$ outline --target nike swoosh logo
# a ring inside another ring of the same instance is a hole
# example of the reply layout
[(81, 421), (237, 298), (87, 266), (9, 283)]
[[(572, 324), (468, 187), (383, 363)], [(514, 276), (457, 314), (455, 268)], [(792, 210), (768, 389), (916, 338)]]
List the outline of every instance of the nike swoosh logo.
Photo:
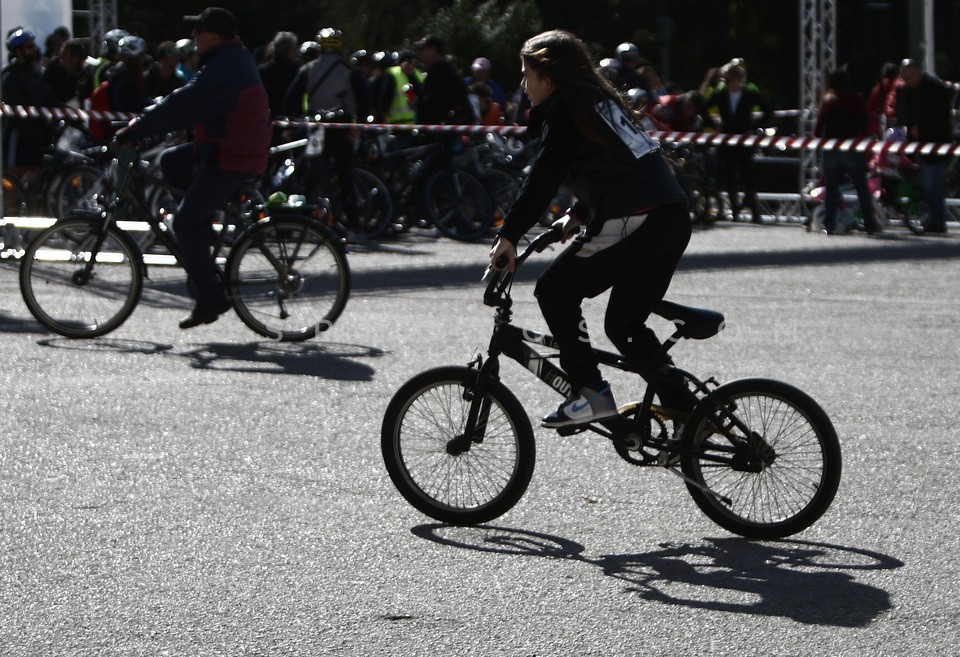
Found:
[(594, 394), (591, 398), (586, 400), (583, 404), (574, 403), (571, 407), (571, 409), (574, 413), (578, 413), (588, 407), (592, 402), (594, 400), (606, 393), (610, 389), (607, 385), (604, 389)]

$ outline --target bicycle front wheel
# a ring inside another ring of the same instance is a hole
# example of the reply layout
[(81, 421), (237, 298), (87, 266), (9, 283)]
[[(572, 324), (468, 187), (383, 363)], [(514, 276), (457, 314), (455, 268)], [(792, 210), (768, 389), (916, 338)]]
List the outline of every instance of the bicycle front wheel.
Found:
[(480, 180), (468, 172), (461, 170), (442, 170), (437, 172), (428, 180), (425, 191), (428, 211), (431, 219), (439, 231), (445, 236), (464, 241), (472, 241), (483, 237), (489, 230), (493, 221), (493, 203), (490, 195)]
[[(103, 228), (101, 219), (83, 218), (68, 218), (44, 230), (32, 241), (21, 260), (20, 285), (23, 298), (31, 314), (44, 326), (54, 332), (70, 338), (93, 338), (113, 331), (128, 318), (139, 301), (143, 285), (141, 256), (134, 243), (115, 227)], [(94, 252), (98, 238), (103, 235), (102, 245)]]
[(792, 535), (810, 526), (826, 512), (838, 489), (841, 473), (841, 450), (835, 429), (823, 409), (807, 394), (788, 384), (768, 379), (745, 379), (721, 386), (697, 405), (684, 430), (681, 460), (683, 473), (693, 481), (686, 484), (695, 502), (705, 514), (725, 529), (749, 538), (774, 539)]
[(340, 240), (334, 233), (316, 221), (292, 215), (283, 215), (261, 222), (240, 237), (231, 250), (226, 267), (226, 280), (231, 300), (240, 319), (250, 328), (261, 335), (280, 341), (301, 341), (309, 339), (332, 326), (341, 313), (347, 301), (350, 288), (350, 275), (347, 260)]
[(463, 437), (472, 401), (476, 370), (464, 367), (446, 367), (427, 371), (415, 376), (397, 391), (386, 410), (381, 430), (381, 449), (387, 470), (397, 489), (410, 504), (431, 518), (455, 525), (474, 525), (495, 519), (512, 508), (523, 495), (531, 479), (535, 461), (535, 444), (530, 422), (519, 401), (502, 383), (490, 379), (482, 404), (479, 425), (486, 428), (471, 440)]

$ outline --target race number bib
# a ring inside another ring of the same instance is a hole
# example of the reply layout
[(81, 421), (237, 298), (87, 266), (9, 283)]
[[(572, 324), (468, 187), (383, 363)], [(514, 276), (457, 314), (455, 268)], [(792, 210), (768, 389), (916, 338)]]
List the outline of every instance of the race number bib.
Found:
[(325, 136), (325, 130), (322, 125), (319, 125), (311, 127), (305, 152), (307, 156), (314, 156), (321, 155), (323, 152)]
[(646, 155), (659, 149), (659, 144), (648, 135), (633, 117), (627, 115), (619, 105), (610, 99), (595, 105), (596, 111), (630, 150), (638, 160)]

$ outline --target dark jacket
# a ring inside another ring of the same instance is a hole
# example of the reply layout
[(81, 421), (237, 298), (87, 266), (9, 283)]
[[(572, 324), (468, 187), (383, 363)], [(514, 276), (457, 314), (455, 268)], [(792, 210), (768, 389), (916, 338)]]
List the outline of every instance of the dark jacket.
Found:
[(297, 61), (286, 57), (279, 57), (259, 67), (259, 72), (268, 95), (269, 105), (274, 116), (284, 116), (283, 106), (285, 93), (299, 71), (300, 66)]
[(862, 137), (866, 134), (868, 123), (868, 116), (864, 99), (860, 93), (847, 91), (848, 92), (831, 92), (826, 95), (819, 109), (814, 133), (817, 137), (847, 139)]
[(232, 38), (202, 57), (198, 74), (184, 86), (176, 90), (142, 115), (131, 129), (131, 136), (159, 134), (194, 127), (198, 155), (205, 158), (213, 157), (219, 167), (226, 170), (247, 172), (253, 175), (261, 173), (266, 167), (272, 132), (271, 117), (266, 93), (253, 58), (238, 38)]
[(662, 205), (687, 202), (687, 198), (664, 159), (657, 143), (648, 136), (634, 119), (623, 114), (619, 107), (597, 95), (597, 109), (591, 126), (600, 142), (594, 141), (578, 128), (566, 103), (555, 94), (531, 111), (530, 136), (541, 138), (539, 153), (504, 221), (500, 235), (516, 244), (547, 209), (562, 183), (566, 182), (577, 199), (572, 210), (587, 227), (588, 234), (596, 234), (607, 219), (631, 215)]
[(923, 74), (918, 86), (914, 88), (902, 86), (896, 90), (896, 112), (898, 124), (909, 129), (915, 127), (919, 130), (919, 141), (932, 142), (953, 142), (951, 119), (951, 92), (942, 82), (927, 74)]
[[(731, 96), (730, 89), (725, 86), (711, 94), (701, 109), (701, 114), (708, 123), (712, 120), (708, 113), (711, 108), (716, 107), (720, 115), (723, 133), (732, 134), (750, 134), (759, 126), (769, 124), (773, 117), (773, 107), (769, 100), (756, 90), (744, 85), (742, 95), (735, 111), (731, 107)], [(758, 123), (753, 118), (753, 107), (759, 107), (763, 115)]]
[[(6, 118), (2, 121), (3, 135), (3, 162), (8, 165), (41, 165), (42, 155), (49, 147), (54, 138), (54, 133), (47, 121), (32, 119), (22, 120), (14, 118)], [(61, 101), (47, 83), (38, 64), (21, 62), (15, 61), (3, 68), (0, 77), (2, 101), (10, 105), (55, 107), (60, 105)]]
[(429, 68), (417, 102), (417, 121), (422, 124), (472, 124), (476, 121), (463, 79), (457, 73), (449, 60), (443, 57)]

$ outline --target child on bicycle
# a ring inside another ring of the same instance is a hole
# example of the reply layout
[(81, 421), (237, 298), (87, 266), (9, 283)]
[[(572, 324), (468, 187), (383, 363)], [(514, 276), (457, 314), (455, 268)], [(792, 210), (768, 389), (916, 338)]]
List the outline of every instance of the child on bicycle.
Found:
[[(523, 86), (532, 104), (530, 132), (541, 139), (539, 155), (506, 217), (489, 256), (493, 266), (504, 257), (506, 269), (515, 270), (516, 242), (535, 224), (565, 181), (571, 187), (576, 201), (556, 223), (562, 227), (564, 242), (579, 229), (579, 234), (538, 279), (535, 293), (546, 321), (560, 348), (560, 363), (573, 382), (573, 393), (552, 413), (542, 419), (542, 426), (553, 428), (581, 425), (618, 414), (609, 384), (602, 379), (581, 310), (582, 300), (611, 290), (605, 317), (605, 332), (630, 364), (645, 372), (665, 372), (670, 358), (658, 350), (663, 346), (645, 322), (655, 304), (663, 298), (691, 235), (687, 198), (661, 154), (658, 143), (650, 138), (613, 87), (596, 72), (584, 43), (571, 33), (554, 29), (529, 39), (521, 49)], [(680, 380), (659, 388), (660, 401), (666, 406), (688, 413), (691, 396)]]

